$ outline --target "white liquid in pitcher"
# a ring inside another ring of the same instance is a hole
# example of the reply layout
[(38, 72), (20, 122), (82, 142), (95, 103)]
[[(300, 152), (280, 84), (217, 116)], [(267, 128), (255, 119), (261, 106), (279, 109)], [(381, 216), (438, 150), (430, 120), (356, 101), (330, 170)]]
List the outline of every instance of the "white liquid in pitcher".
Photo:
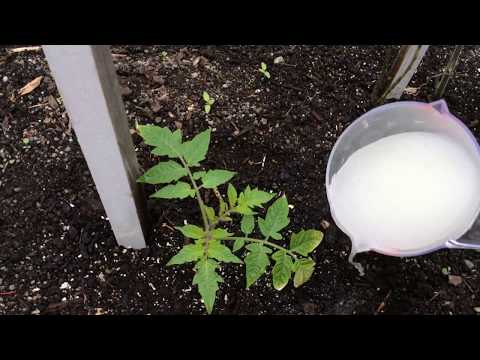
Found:
[(332, 178), (331, 191), (335, 205), (334, 211), (336, 219), (352, 239), (352, 258), (355, 252), (370, 248), (384, 250), (394, 254), (403, 251), (413, 251), (431, 246), (461, 236), (471, 224), (480, 204), (480, 170), (469, 153), (464, 148), (445, 136), (423, 132), (409, 132), (386, 137), (364, 147), (355, 152)]

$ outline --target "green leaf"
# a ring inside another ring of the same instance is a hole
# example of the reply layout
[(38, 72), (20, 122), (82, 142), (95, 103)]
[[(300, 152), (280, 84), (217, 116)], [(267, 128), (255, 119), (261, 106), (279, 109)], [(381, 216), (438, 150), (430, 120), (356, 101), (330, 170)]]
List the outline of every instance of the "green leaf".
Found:
[(282, 290), (287, 284), (290, 279), (293, 268), (293, 264), (292, 259), (284, 250), (279, 250), (272, 255), (272, 257), (275, 261), (275, 264), (272, 270), (273, 285), (276, 290)]
[(207, 103), (209, 102), (210, 98), (209, 94), (205, 91), (204, 91), (202, 96), (204, 101)]
[(245, 190), (238, 196), (238, 203), (240, 208), (243, 209), (246, 207), (252, 208), (255, 207), (262, 207), (262, 203), (263, 204), (271, 200), (275, 195), (264, 191), (258, 190), (258, 188), (252, 190), (248, 185)]
[(150, 184), (154, 184), (169, 183), (177, 180), (187, 175), (186, 169), (176, 162), (172, 160), (168, 161), (159, 163), (151, 168), (136, 181)]
[(254, 229), (255, 225), (255, 221), (254, 216), (250, 215), (245, 215), (242, 217), (241, 224), (241, 230), (246, 236), (252, 233)]
[(260, 229), (266, 240), (271, 237), (276, 240), (282, 239), (282, 236), (277, 232), (285, 228), (289, 224), (288, 211), (289, 213), (288, 203), (286, 198), (287, 197), (283, 196), (278, 199), (268, 208), (267, 213), (265, 219), (259, 218), (258, 222)]
[(205, 188), (214, 188), (229, 181), (236, 173), (231, 171), (225, 170), (210, 170), (203, 176), (202, 180), (204, 189)]
[(188, 244), (183, 247), (175, 256), (173, 256), (167, 264), (167, 266), (183, 264), (189, 262), (196, 261), (202, 257), (204, 250), (203, 245), (199, 244)]
[(203, 237), (205, 233), (203, 229), (195, 225), (189, 224), (186, 225), (181, 227), (176, 227), (176, 229), (182, 232), (185, 237), (195, 239), (199, 239)]
[(209, 114), (211, 110), (211, 105), (209, 104), (205, 104), (204, 107), (205, 113)]
[(211, 98), (208, 102), (209, 105), (213, 105), (215, 103), (215, 99)]
[(264, 74), (269, 80), (271, 76), (269, 72), (267, 71), (265, 71)]
[(211, 207), (206, 206), (204, 207), (208, 220), (212, 223), (216, 222), (216, 218), (214, 209)]
[(316, 230), (301, 230), (300, 232), (292, 234), (290, 244), (290, 250), (297, 252), (303, 256), (307, 256), (311, 252), (320, 244), (323, 238), (323, 232)]
[(220, 228), (216, 229), (215, 228), (212, 232), (212, 235), (213, 239), (218, 239), (220, 240), (233, 235), (233, 234), (224, 229)]
[(193, 172), (192, 178), (193, 176), (194, 180), (198, 180), (203, 177), (206, 173), (205, 171), (199, 171), (194, 173)]
[(296, 261), (294, 265), (295, 267), (294, 272), (295, 270), (294, 281), (294, 287), (297, 288), (309, 280), (313, 274), (315, 263), (312, 259), (301, 259)]
[(234, 255), (230, 249), (226, 246), (217, 241), (210, 241), (208, 245), (208, 256), (214, 258), (219, 261), (223, 262), (232, 263), (242, 263), (241, 259)]
[(138, 134), (142, 137), (147, 145), (155, 146), (156, 148), (151, 152), (155, 155), (163, 156), (167, 156), (173, 158), (177, 158), (180, 151), (182, 138), (181, 130), (177, 130), (173, 133), (166, 127), (161, 127), (153, 125), (138, 125), (137, 130)]
[(233, 247), (233, 252), (235, 252), (242, 248), (245, 244), (245, 240), (241, 239), (236, 239), (238, 240), (235, 240)]
[(244, 260), (246, 267), (246, 285), (247, 289), (261, 277), (266, 271), (267, 267), (270, 263), (268, 255), (273, 251), (259, 243), (254, 243), (246, 246), (249, 251), (247, 255)]
[(215, 260), (211, 259), (202, 259), (195, 265), (195, 275), (193, 279), (193, 285), (197, 285), (198, 289), (208, 313), (210, 314), (212, 312), (216, 296), (216, 293), (219, 288), (217, 284), (223, 282), (222, 278), (216, 271), (218, 264)]
[(181, 151), (182, 155), (189, 166), (193, 166), (197, 165), (200, 161), (204, 160), (209, 147), (210, 139), (211, 129), (207, 129), (194, 137), (191, 141), (184, 142), (181, 147)]
[(265, 71), (267, 69), (267, 65), (266, 64), (262, 62), (261, 65), (261, 69)]
[(164, 187), (150, 196), (152, 198), (174, 199), (178, 198), (179, 199), (183, 199), (189, 196), (194, 197), (196, 192), (191, 188), (189, 184), (184, 182), (178, 182), (174, 185), (168, 185)]
[(227, 191), (227, 194), (230, 207), (231, 208), (235, 207), (237, 200), (237, 192), (234, 186), (230, 183), (229, 183)]

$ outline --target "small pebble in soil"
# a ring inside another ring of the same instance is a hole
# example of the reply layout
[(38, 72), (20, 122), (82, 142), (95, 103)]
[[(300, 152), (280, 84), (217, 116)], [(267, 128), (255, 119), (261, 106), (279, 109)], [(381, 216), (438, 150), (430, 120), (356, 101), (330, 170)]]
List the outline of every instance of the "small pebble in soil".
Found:
[(462, 282), (462, 277), (457, 275), (449, 275), (449, 283), (455, 286), (457, 286), (461, 284)]
[(14, 286), (16, 285), (10, 285), (8, 288), (9, 291), (14, 291), (16, 287)]
[(474, 268), (475, 266), (473, 262), (467, 259), (465, 260), (464, 261), (466, 265), (470, 270)]
[(2, 79), (2, 80), (5, 84), (8, 80), (8, 77), (6, 76), (5, 75)]
[(71, 287), (69, 283), (67, 282), (65, 282), (61, 284), (60, 289), (62, 290), (66, 290), (71, 289)]
[(280, 64), (285, 62), (283, 57), (281, 56), (277, 57), (274, 60), (274, 64)]

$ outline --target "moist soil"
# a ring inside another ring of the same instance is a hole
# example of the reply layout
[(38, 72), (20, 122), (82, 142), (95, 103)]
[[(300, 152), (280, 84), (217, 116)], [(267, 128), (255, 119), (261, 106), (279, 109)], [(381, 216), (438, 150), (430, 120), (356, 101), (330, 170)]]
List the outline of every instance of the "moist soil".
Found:
[[(364, 277), (347, 261), (351, 242), (334, 224), (330, 216), (324, 184), (328, 156), (337, 138), (352, 121), (371, 108), (370, 95), (383, 66), (386, 46), (112, 46), (112, 52), (120, 83), (134, 143), (142, 169), (147, 169), (156, 162), (134, 130), (136, 123), (181, 128), (187, 139), (210, 126), (214, 130), (206, 168), (223, 168), (239, 172), (233, 182), (239, 189), (247, 185), (285, 193), (292, 205), (289, 232), (329, 224), (323, 241), (313, 255), (317, 264), (312, 280), (297, 290), (291, 283), (280, 292), (272, 288), (270, 272), (249, 289), (245, 289), (245, 271), (242, 265), (224, 265), (220, 273), (226, 281), (220, 285), (214, 314), (475, 314), (480, 306), (480, 253), (473, 250), (443, 250), (416, 258), (396, 258), (367, 252), (356, 257), (366, 267)], [(174, 201), (147, 201), (152, 227), (148, 248), (135, 250), (117, 246), (91, 176), (41, 50), (11, 54), (9, 46), (0, 48), (0, 314), (205, 314), (204, 309), (192, 280), (192, 266), (166, 267), (168, 261), (186, 241), (173, 227), (185, 223), (201, 223), (194, 200)], [(478, 108), (480, 65), (479, 47), (465, 47), (457, 72), (447, 87), (445, 98), (450, 108), (478, 137), (480, 112)], [(428, 102), (433, 95), (435, 82), (451, 51), (452, 47), (432, 46), (403, 98)], [(29, 94), (18, 96), (18, 90), (38, 76), (43, 76), (41, 84)], [(209, 116), (203, 112), (202, 91), (207, 91), (216, 101)], [(272, 76), (268, 80), (257, 69), (265, 61)], [(213, 204), (216, 196), (207, 193), (207, 203)], [(146, 186), (147, 194), (154, 192), (153, 186)]]

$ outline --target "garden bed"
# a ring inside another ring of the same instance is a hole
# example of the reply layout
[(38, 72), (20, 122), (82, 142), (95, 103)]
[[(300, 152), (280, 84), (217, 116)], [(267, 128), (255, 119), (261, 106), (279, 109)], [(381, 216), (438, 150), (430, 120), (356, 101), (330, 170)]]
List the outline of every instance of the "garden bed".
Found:
[[(331, 221), (324, 185), (325, 170), (330, 151), (337, 138), (352, 121), (371, 108), (370, 95), (383, 63), (384, 47), (278, 46), (113, 46), (112, 50), (121, 85), (131, 129), (149, 123), (181, 129), (188, 138), (209, 127), (213, 129), (209, 156), (204, 164), (210, 168), (223, 168), (240, 173), (232, 180), (238, 189), (248, 184), (265, 190), (284, 191), (293, 206), (289, 231), (319, 227), (322, 220), (330, 223), (323, 241), (313, 255), (317, 265), (312, 280), (295, 290), (291, 283), (280, 293), (271, 286), (271, 275), (263, 276), (250, 290), (245, 289), (245, 270), (239, 265), (225, 265), (221, 271), (225, 281), (220, 287), (214, 314), (475, 314), (478, 307), (480, 253), (473, 251), (439, 251), (422, 257), (401, 259), (368, 253), (357, 256), (367, 271), (363, 278), (347, 260), (351, 242)], [(191, 285), (193, 272), (190, 266), (164, 267), (185, 241), (173, 227), (184, 222), (199, 223), (200, 218), (194, 200), (147, 202), (154, 227), (149, 247), (140, 251), (117, 246), (88, 169), (66, 115), (42, 52), (26, 52), (10, 55), (2, 47), (0, 56), (0, 314), (205, 314), (196, 287)], [(466, 47), (454, 78), (448, 86), (445, 98), (451, 110), (479, 136), (480, 63), (478, 47)], [(446, 61), (450, 47), (431, 46), (404, 99), (426, 101), (433, 92), (433, 75), (438, 74)], [(147, 169), (156, 162), (137, 134), (131, 131), (142, 168)], [(27, 95), (17, 96), (18, 89), (42, 74), (41, 85)], [(217, 100), (208, 116), (203, 111), (202, 94), (205, 90)], [(272, 77), (268, 80), (257, 71), (261, 62), (265, 62)], [(456, 283), (449, 275), (461, 276), (461, 284)], [(155, 189), (147, 185), (148, 194)]]

